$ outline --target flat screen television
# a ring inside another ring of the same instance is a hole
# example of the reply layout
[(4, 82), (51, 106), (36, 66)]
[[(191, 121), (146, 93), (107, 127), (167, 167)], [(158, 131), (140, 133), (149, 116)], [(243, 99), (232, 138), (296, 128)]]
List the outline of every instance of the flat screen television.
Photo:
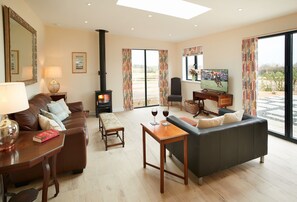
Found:
[(201, 74), (201, 87), (203, 90), (207, 90), (216, 91), (227, 93), (228, 91), (228, 69), (202, 69)]

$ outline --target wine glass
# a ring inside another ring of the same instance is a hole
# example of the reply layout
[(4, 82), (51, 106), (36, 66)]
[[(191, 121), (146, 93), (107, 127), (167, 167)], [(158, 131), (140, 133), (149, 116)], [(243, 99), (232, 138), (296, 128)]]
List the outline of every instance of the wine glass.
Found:
[[(164, 109), (163, 112), (164, 117), (165, 115), (165, 121), (166, 119), (166, 118), (169, 114), (169, 113), (168, 109)], [(169, 124), (166, 120), (165, 122), (163, 122), (164, 127), (165, 126), (168, 126)]]
[(154, 122), (151, 122), (152, 125), (158, 125), (158, 124), (155, 120), (155, 118), (158, 113), (157, 109), (156, 108), (152, 108), (151, 112), (154, 117)]

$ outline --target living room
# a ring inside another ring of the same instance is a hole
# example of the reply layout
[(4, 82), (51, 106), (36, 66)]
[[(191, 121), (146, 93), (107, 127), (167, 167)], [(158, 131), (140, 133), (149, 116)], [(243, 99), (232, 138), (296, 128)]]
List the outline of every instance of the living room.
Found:
[[(213, 68), (224, 68), (229, 69), (229, 93), (234, 95), (233, 104), (230, 108), (235, 110), (242, 109), (242, 54), (241, 50), (242, 40), (250, 37), (270, 35), (297, 29), (297, 10), (284, 15), (259, 21), (249, 24), (245, 24), (239, 27), (209, 34), (185, 40), (175, 41), (170, 39), (166, 40), (160, 40), (114, 34), (110, 29), (106, 36), (106, 43), (107, 89), (113, 90), (113, 111), (120, 113), (121, 120), (127, 119), (124, 124), (131, 127), (126, 131), (141, 135), (140, 127), (134, 129), (129, 121), (129, 114), (133, 117), (130, 121), (136, 121), (138, 116), (142, 116), (138, 111), (123, 113), (122, 54), (122, 48), (168, 50), (168, 61), (169, 73), (168, 78), (177, 77), (182, 77), (182, 53), (183, 49), (196, 46), (203, 46), (204, 67)], [(98, 150), (103, 149), (103, 143), (95, 137), (98, 119), (94, 118), (95, 112), (94, 91), (100, 89), (98, 71), (99, 61), (98, 54), (98, 31), (88, 29), (86, 24), (86, 29), (69, 28), (58, 25), (44, 23), (26, 0), (1, 0), (1, 5), (5, 5), (11, 8), (31, 25), (37, 32), (37, 83), (26, 86), (28, 99), (39, 93), (48, 93), (47, 84), (49, 80), (44, 78), (43, 74), (44, 68), (50, 65), (57, 65), (62, 67), (62, 78), (59, 79), (61, 92), (67, 92), (67, 102), (83, 101), (84, 109), (89, 110), (92, 117), (88, 122), (88, 126), (94, 124), (89, 130), (90, 140), (96, 143), (91, 150)], [(62, 176), (67, 188), (63, 188), (63, 183), (61, 183), (61, 198), (58, 197), (51, 201), (76, 200), (74, 196), (86, 201), (85, 196), (80, 196), (91, 190), (89, 186), (95, 186), (100, 182), (100, 178), (96, 178), (99, 182), (90, 179), (100, 171), (108, 175), (103, 176), (106, 181), (114, 176), (106, 171), (111, 167), (122, 167), (121, 155), (116, 149), (108, 151), (109, 156), (114, 156), (119, 162), (106, 158), (107, 152), (96, 153), (107, 162), (104, 167), (97, 167), (92, 160), (100, 162), (100, 158), (89, 152), (87, 169), (91, 170), (82, 174), (82, 178), (69, 176)], [(184, 198), (183, 194), (177, 197), (174, 192), (184, 192), (183, 184), (165, 178), (167, 188), (171, 190), (163, 196), (159, 196), (158, 187), (158, 176), (157, 171), (152, 177), (148, 172), (142, 173), (142, 166), (140, 162), (138, 169), (129, 167), (137, 173), (137, 177), (145, 179), (137, 180), (136, 185), (147, 181), (156, 186), (155, 190), (150, 186), (146, 187), (155, 195), (147, 200), (178, 200)], [(73, 74), (71, 52), (87, 52), (87, 72), (82, 74)], [(204, 200), (222, 200), (217, 195), (207, 196), (207, 192), (214, 188), (206, 187), (196, 188), (196, 181), (191, 181), (191, 188), (196, 191), (191, 192), (187, 199), (197, 199), (195, 194), (205, 196)], [(192, 99), (192, 92), (200, 89), (199, 82), (182, 81), (182, 88), (183, 100)], [(283, 149), (287, 147), (292, 154), (296, 154), (296, 147), (284, 143), (278, 148), (278, 140), (272, 139), (271, 148)], [(2, 67), (0, 71), (0, 83), (5, 82), (5, 68), (4, 48), (0, 50)], [(253, 200), (242, 191), (239, 195), (246, 195), (242, 198), (236, 196), (232, 199), (232, 194), (236, 195), (237, 191), (233, 186), (235, 190), (228, 192), (224, 199), (231, 200), (242, 199)], [(129, 145), (126, 145), (127, 154), (124, 159), (141, 159), (140, 153), (135, 154), (129, 153)], [(134, 192), (140, 191), (132, 187), (134, 182), (130, 182), (131, 187), (122, 187), (129, 190), (131, 195), (135, 196), (134, 200), (140, 200)], [(89, 181), (87, 190), (75, 190), (84, 179)], [(290, 193), (288, 197), (284, 194), (277, 200), (296, 199), (296, 195)], [(130, 140), (137, 149), (141, 150), (140, 136), (136, 140)], [(207, 106), (213, 111), (217, 110), (216, 103), (208, 101)], [(129, 177), (130, 171), (124, 169), (123, 175), (127, 175), (122, 180), (135, 180)], [(185, 112), (179, 112), (179, 107), (173, 107), (171, 112), (183, 116)], [(297, 173), (291, 166), (283, 169), (293, 169), (287, 176), (295, 177)], [(248, 163), (248, 167), (257, 170), (258, 162)], [(277, 152), (272, 150), (273, 158), (273, 163), (277, 164)], [(144, 110), (148, 117), (142, 121), (151, 120), (150, 110)], [(3, 32), (0, 32), (1, 46), (4, 47), (4, 40)], [(94, 189), (94, 195), (87, 201), (97, 201)], [(106, 187), (112, 188), (117, 182), (110, 182)], [(281, 178), (274, 178), (274, 183), (280, 183)], [(256, 201), (262, 199), (266, 200), (270, 198), (259, 196)], [(234, 13), (235, 17), (241, 18), (240, 13)], [(212, 178), (207, 181), (213, 184), (214, 179)], [(96, 29), (108, 29), (105, 27), (96, 27)], [(82, 7), (86, 7), (86, 2), (82, 2)], [(288, 180), (283, 184), (294, 183)], [(274, 192), (281, 190), (273, 187)], [(3, 20), (1, 15), (1, 25), (3, 28)], [(245, 165), (236, 169), (245, 169)], [(268, 182), (267, 189), (272, 188)], [(221, 178), (222, 174), (213, 177)], [(229, 171), (223, 173), (229, 176)], [(282, 159), (281, 162), (290, 163)], [(273, 190), (265, 194), (272, 194)], [(224, 186), (217, 185), (218, 189)], [(110, 170), (120, 171), (116, 168)], [(179, 189), (175, 189), (176, 183)], [(156, 151), (156, 158), (159, 156)], [(66, 192), (73, 189), (73, 192)], [(159, 148), (156, 144), (154, 148)], [(296, 160), (292, 164), (296, 165)], [(163, 118), (160, 114), (159, 119)], [(285, 159), (287, 156), (282, 154)], [(107, 200), (108, 196), (103, 198)]]
[[(297, 13), (277, 18), (235, 29), (196, 38), (176, 43), (177, 42), (151, 40), (125, 36), (120, 36), (109, 33), (106, 34), (106, 66), (108, 67), (107, 74), (107, 88), (113, 90), (114, 99), (113, 106), (115, 111), (123, 111), (122, 77), (121, 73), (122, 63), (122, 56), (121, 51), (123, 48), (144, 49), (159, 49), (168, 50), (168, 56), (169, 78), (176, 76), (181, 77), (182, 58), (181, 53), (183, 49), (195, 46), (202, 46), (204, 51), (203, 55), (204, 59), (204, 66), (210, 68), (224, 68), (229, 69), (230, 84), (229, 85), (229, 93), (233, 94), (235, 98), (232, 108), (237, 109), (241, 108), (242, 102), (242, 89), (240, 85), (235, 85), (242, 82), (241, 75), (242, 64), (241, 57), (241, 44), (243, 39), (253, 36), (262, 36), (280, 32), (286, 30), (293, 30), (296, 26), (295, 19)], [(36, 29), (37, 33), (38, 67), (38, 82), (32, 85), (27, 86), (28, 97), (30, 97), (38, 92), (48, 92), (47, 87), (47, 81), (43, 77), (43, 69), (48, 65), (58, 65), (62, 67), (63, 79), (59, 79), (61, 92), (68, 92), (68, 97), (69, 101), (75, 101), (79, 100), (83, 101), (85, 108), (94, 114), (95, 110), (94, 99), (93, 95), (94, 91), (99, 89), (98, 69), (98, 33), (94, 30), (82, 30), (66, 28), (52, 25), (44, 25), (40, 18), (34, 13), (25, 1), (2, 1), (2, 5), (6, 5), (10, 7)], [(86, 74), (73, 74), (71, 69), (72, 65), (71, 52), (87, 52), (87, 58), (88, 68)], [(199, 84), (183, 82), (182, 89), (184, 99), (191, 99), (193, 90), (199, 89)], [(1, 68), (1, 74), (0, 81), (4, 82), (4, 68)], [(1, 59), (4, 65), (4, 50), (2, 50)], [(227, 52), (225, 47), (228, 47)], [(77, 80), (81, 82), (74, 82)]]

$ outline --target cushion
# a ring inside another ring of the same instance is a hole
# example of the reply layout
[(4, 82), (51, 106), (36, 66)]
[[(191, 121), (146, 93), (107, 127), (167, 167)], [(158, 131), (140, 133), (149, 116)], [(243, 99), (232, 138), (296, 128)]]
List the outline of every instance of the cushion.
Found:
[(59, 103), (55, 102), (47, 104), (49, 111), (54, 114), (62, 121), (66, 119), (69, 115), (63, 108)]
[(40, 111), (42, 115), (50, 119), (55, 121), (62, 129), (62, 130), (66, 130), (65, 126), (64, 125), (61, 121), (56, 115), (41, 109)]
[(58, 123), (51, 119), (47, 118), (47, 117), (40, 114), (39, 113), (38, 118), (40, 127), (44, 130), (54, 129), (60, 131), (64, 130), (58, 125)]
[(64, 100), (64, 98), (63, 98), (59, 100), (55, 102), (56, 101), (51, 101), (51, 103), (56, 103), (60, 104), (60, 106), (65, 110), (63, 111), (67, 112), (67, 114), (71, 114), (71, 112), (68, 107)]
[(241, 121), (244, 113), (244, 110), (241, 110), (237, 111), (233, 113), (225, 113), (224, 115), (224, 119), (223, 124), (225, 124), (237, 122)]
[(199, 119), (198, 124), (197, 122), (197, 127), (200, 128), (208, 128), (217, 126), (222, 125), (222, 124), (224, 120), (224, 116), (221, 116), (212, 118), (204, 119)]
[(195, 120), (190, 119), (186, 117), (180, 117), (180, 119), (193, 126), (196, 126), (197, 125), (197, 121)]
[(30, 103), (29, 106), (29, 108), (23, 111), (15, 113), (13, 119), (18, 123), (20, 130), (31, 131), (35, 131), (39, 129), (38, 124), (38, 114), (40, 113), (39, 108), (38, 108), (34, 105)]

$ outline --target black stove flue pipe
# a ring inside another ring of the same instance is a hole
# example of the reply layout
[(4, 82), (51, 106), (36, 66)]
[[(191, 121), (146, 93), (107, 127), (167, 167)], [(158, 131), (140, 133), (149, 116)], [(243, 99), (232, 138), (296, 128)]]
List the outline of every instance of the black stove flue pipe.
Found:
[(106, 62), (105, 45), (105, 33), (109, 32), (107, 31), (102, 29), (98, 29), (95, 31), (99, 32), (99, 54), (100, 64), (100, 68), (98, 72), (98, 74), (100, 77), (100, 90), (102, 91), (106, 91)]

